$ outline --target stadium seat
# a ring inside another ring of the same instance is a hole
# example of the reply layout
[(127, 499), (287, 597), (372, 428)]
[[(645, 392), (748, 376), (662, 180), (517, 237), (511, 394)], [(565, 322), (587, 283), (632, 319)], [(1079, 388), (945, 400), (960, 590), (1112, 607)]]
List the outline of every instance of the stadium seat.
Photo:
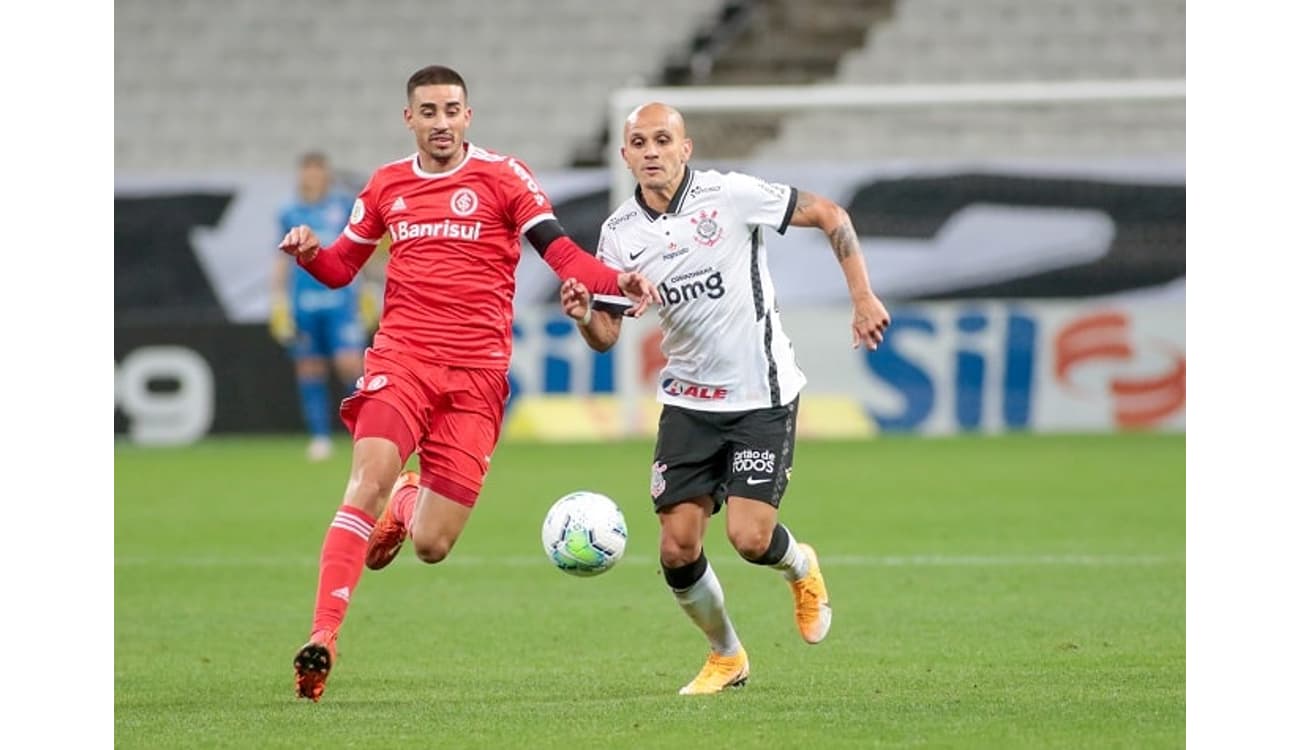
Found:
[[(1098, 0), (1083, 3), (1061, 0), (988, 0), (976, 4), (960, 0), (898, 0), (893, 16), (877, 23), (868, 32), (861, 48), (843, 56), (833, 83), (881, 84), (1110, 79), (1183, 78), (1185, 67), (1185, 0)], [(1033, 156), (1164, 155), (1183, 152), (1185, 121), (1183, 102), (1137, 102), (1079, 105), (940, 107), (912, 110), (879, 110), (869, 113), (808, 112), (785, 117), (778, 137), (758, 147), (753, 156), (765, 160), (829, 159), (824, 144), (837, 143), (835, 158), (984, 158), (999, 155)]]
[[(479, 3), (429, 3), (423, 0), (399, 0), (370, 4), (307, 0), (234, 0), (217, 13), (200, 0), (124, 0), (115, 5), (116, 169), (125, 170), (256, 168), (290, 164), (302, 147), (324, 148), (343, 169), (367, 170), (409, 152), (412, 144), (398, 121), (405, 78), (428, 63), (449, 64), (466, 76), (477, 115), (470, 139), (496, 150), (519, 154), (536, 169), (566, 167), (579, 145), (591, 139), (603, 125), (609, 91), (629, 83), (654, 82), (668, 56), (688, 44), (698, 26), (717, 14), (724, 0), (662, 0), (651, 14), (633, 0), (556, 0), (493, 0), (490, 13)], [(317, 51), (309, 56), (285, 49), (286, 39)]]

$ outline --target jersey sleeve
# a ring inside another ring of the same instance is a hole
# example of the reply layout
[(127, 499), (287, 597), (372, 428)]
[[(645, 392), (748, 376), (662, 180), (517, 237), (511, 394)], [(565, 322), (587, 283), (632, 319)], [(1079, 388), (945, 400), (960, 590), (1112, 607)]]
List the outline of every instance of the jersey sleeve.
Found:
[(382, 203), (381, 187), (376, 173), (371, 178), (353, 203), (348, 222), (341, 233), (358, 244), (377, 245), (387, 228), (386, 219), (381, 215), (380, 207)]
[[(620, 273), (632, 270), (623, 255), (617, 239), (617, 235), (604, 225), (597, 245), (596, 258), (608, 267)], [(622, 296), (615, 295), (593, 294), (592, 308), (616, 315), (621, 315), (633, 306), (631, 301)]]
[(504, 201), (504, 211), (508, 219), (514, 226), (518, 234), (522, 234), (544, 220), (556, 218), (550, 201), (525, 163), (514, 157), (509, 157), (503, 164), (503, 170), (500, 176), (501, 193)]
[(728, 172), (726, 176), (727, 189), (733, 206), (739, 211), (744, 222), (751, 225), (760, 225), (774, 227), (778, 233), (784, 234), (793, 214), (797, 198), (797, 189), (785, 184), (769, 182), (749, 175), (737, 172)]

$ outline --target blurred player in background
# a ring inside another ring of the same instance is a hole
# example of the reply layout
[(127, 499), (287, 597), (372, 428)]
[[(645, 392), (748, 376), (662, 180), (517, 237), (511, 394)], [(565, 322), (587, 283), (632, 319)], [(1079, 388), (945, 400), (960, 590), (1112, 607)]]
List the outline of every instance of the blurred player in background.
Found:
[[(273, 267), (270, 325), (272, 336), (287, 348), (294, 360), (301, 410), (310, 436), (307, 452), (309, 460), (320, 461), (331, 456), (331, 435), (336, 403), (330, 396), (329, 376), (331, 363), (339, 383), (350, 391), (362, 371), (362, 355), (368, 336), (365, 311), (374, 320), (374, 296), (361, 280), (339, 289), (330, 289), (301, 268), (292, 268), (289, 257), (278, 252)], [(280, 212), (281, 235), (298, 225), (310, 226), (322, 242), (332, 242), (346, 225), (353, 197), (333, 187), (333, 175), (326, 155), (311, 151), (299, 159), (297, 197)]]
[[(279, 247), (315, 277), (334, 289), (350, 283), (387, 231), (392, 240), (381, 322), (367, 354), (359, 392), (343, 402), (342, 416), (354, 439), (351, 471), (344, 496), (324, 539), (311, 636), (294, 658), (297, 695), (318, 701), (335, 660), (337, 635), (364, 565), (376, 570), (390, 563), (408, 535), (420, 560), (435, 564), (446, 557), (461, 533), (478, 498), (500, 431), (508, 390), (515, 277), (523, 235), (563, 280), (574, 276), (600, 293), (633, 299), (632, 314), (640, 314), (658, 294), (642, 274), (614, 272), (581, 249), (557, 222), (550, 202), (522, 161), (473, 146), (464, 139), (472, 117), (464, 79), (450, 67), (430, 66), (415, 72), (407, 82), (404, 118), (418, 151), (377, 169), (354, 204), (344, 234), (326, 249), (309, 225), (290, 228)], [(408, 458), (418, 450), (420, 472), (401, 472)]]
[[(683, 610), (706, 636), (712, 648), (702, 671), (678, 692), (703, 695), (746, 683), (750, 662), (724, 607), (723, 590), (701, 547), (708, 521), (727, 503), (727, 537), (744, 560), (780, 571), (793, 589), (796, 625), (806, 643), (818, 643), (826, 637), (831, 623), (830, 597), (813, 547), (798, 542), (776, 516), (793, 464), (798, 395), (806, 380), (795, 361), (792, 344), (782, 330), (762, 234), (765, 225), (783, 234), (788, 226), (819, 227), (827, 236), (853, 297), (852, 345), (876, 349), (890, 320), (886, 308), (871, 290), (857, 234), (846, 211), (825, 197), (733, 172), (697, 171), (687, 165), (693, 148), (680, 113), (655, 102), (636, 109), (625, 122), (622, 153), (638, 184), (634, 196), (619, 207), (602, 226), (598, 256), (614, 270), (643, 273), (657, 285), (664, 301), (659, 313), (667, 362), (659, 378), (658, 399), (662, 404), (649, 490), (661, 523), (660, 554), (665, 580)], [(605, 352), (617, 341), (627, 301), (589, 292), (580, 280), (565, 280), (560, 302), (592, 348)]]

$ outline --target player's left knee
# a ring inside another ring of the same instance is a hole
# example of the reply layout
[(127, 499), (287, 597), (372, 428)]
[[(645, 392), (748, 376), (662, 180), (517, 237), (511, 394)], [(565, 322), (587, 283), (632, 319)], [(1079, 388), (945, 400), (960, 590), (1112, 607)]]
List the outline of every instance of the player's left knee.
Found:
[(771, 539), (771, 530), (756, 524), (737, 528), (728, 528), (728, 538), (735, 549), (744, 559), (752, 561), (757, 560), (763, 557), (769, 547)]
[(418, 538), (413, 535), (412, 540), (414, 549), (417, 556), (422, 562), (429, 564), (436, 564), (447, 558), (456, 540), (440, 536), (429, 538)]

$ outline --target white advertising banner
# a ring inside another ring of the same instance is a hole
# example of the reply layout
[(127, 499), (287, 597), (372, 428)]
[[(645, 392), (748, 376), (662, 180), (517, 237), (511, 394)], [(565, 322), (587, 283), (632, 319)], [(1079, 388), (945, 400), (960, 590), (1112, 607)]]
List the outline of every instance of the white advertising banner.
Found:
[[(792, 308), (781, 316), (809, 382), (803, 393), (814, 400), (832, 398), (870, 420), (880, 431), (940, 435), (967, 432), (1104, 432), (1124, 430), (1185, 430), (1185, 309), (1182, 301), (1116, 298), (1081, 302), (972, 301), (894, 306), (885, 344), (875, 352), (850, 348), (849, 308)], [(566, 318), (554, 307), (524, 309), (518, 317), (512, 376), (513, 403), (540, 395), (615, 395), (630, 416), (626, 431), (643, 434), (654, 431), (640, 404), (658, 388), (659, 333), (653, 318), (625, 322), (622, 337), (612, 354), (591, 353)]]
[(850, 393), (882, 430), (938, 434), (1016, 431), (1108, 431), (1126, 429), (1182, 430), (1185, 426), (1185, 310), (1182, 301), (1132, 301), (1118, 299), (1086, 302), (972, 302), (911, 305), (891, 309), (893, 321), (883, 346), (873, 353), (848, 348), (848, 312), (794, 309), (782, 315), (809, 380), (808, 393)]

